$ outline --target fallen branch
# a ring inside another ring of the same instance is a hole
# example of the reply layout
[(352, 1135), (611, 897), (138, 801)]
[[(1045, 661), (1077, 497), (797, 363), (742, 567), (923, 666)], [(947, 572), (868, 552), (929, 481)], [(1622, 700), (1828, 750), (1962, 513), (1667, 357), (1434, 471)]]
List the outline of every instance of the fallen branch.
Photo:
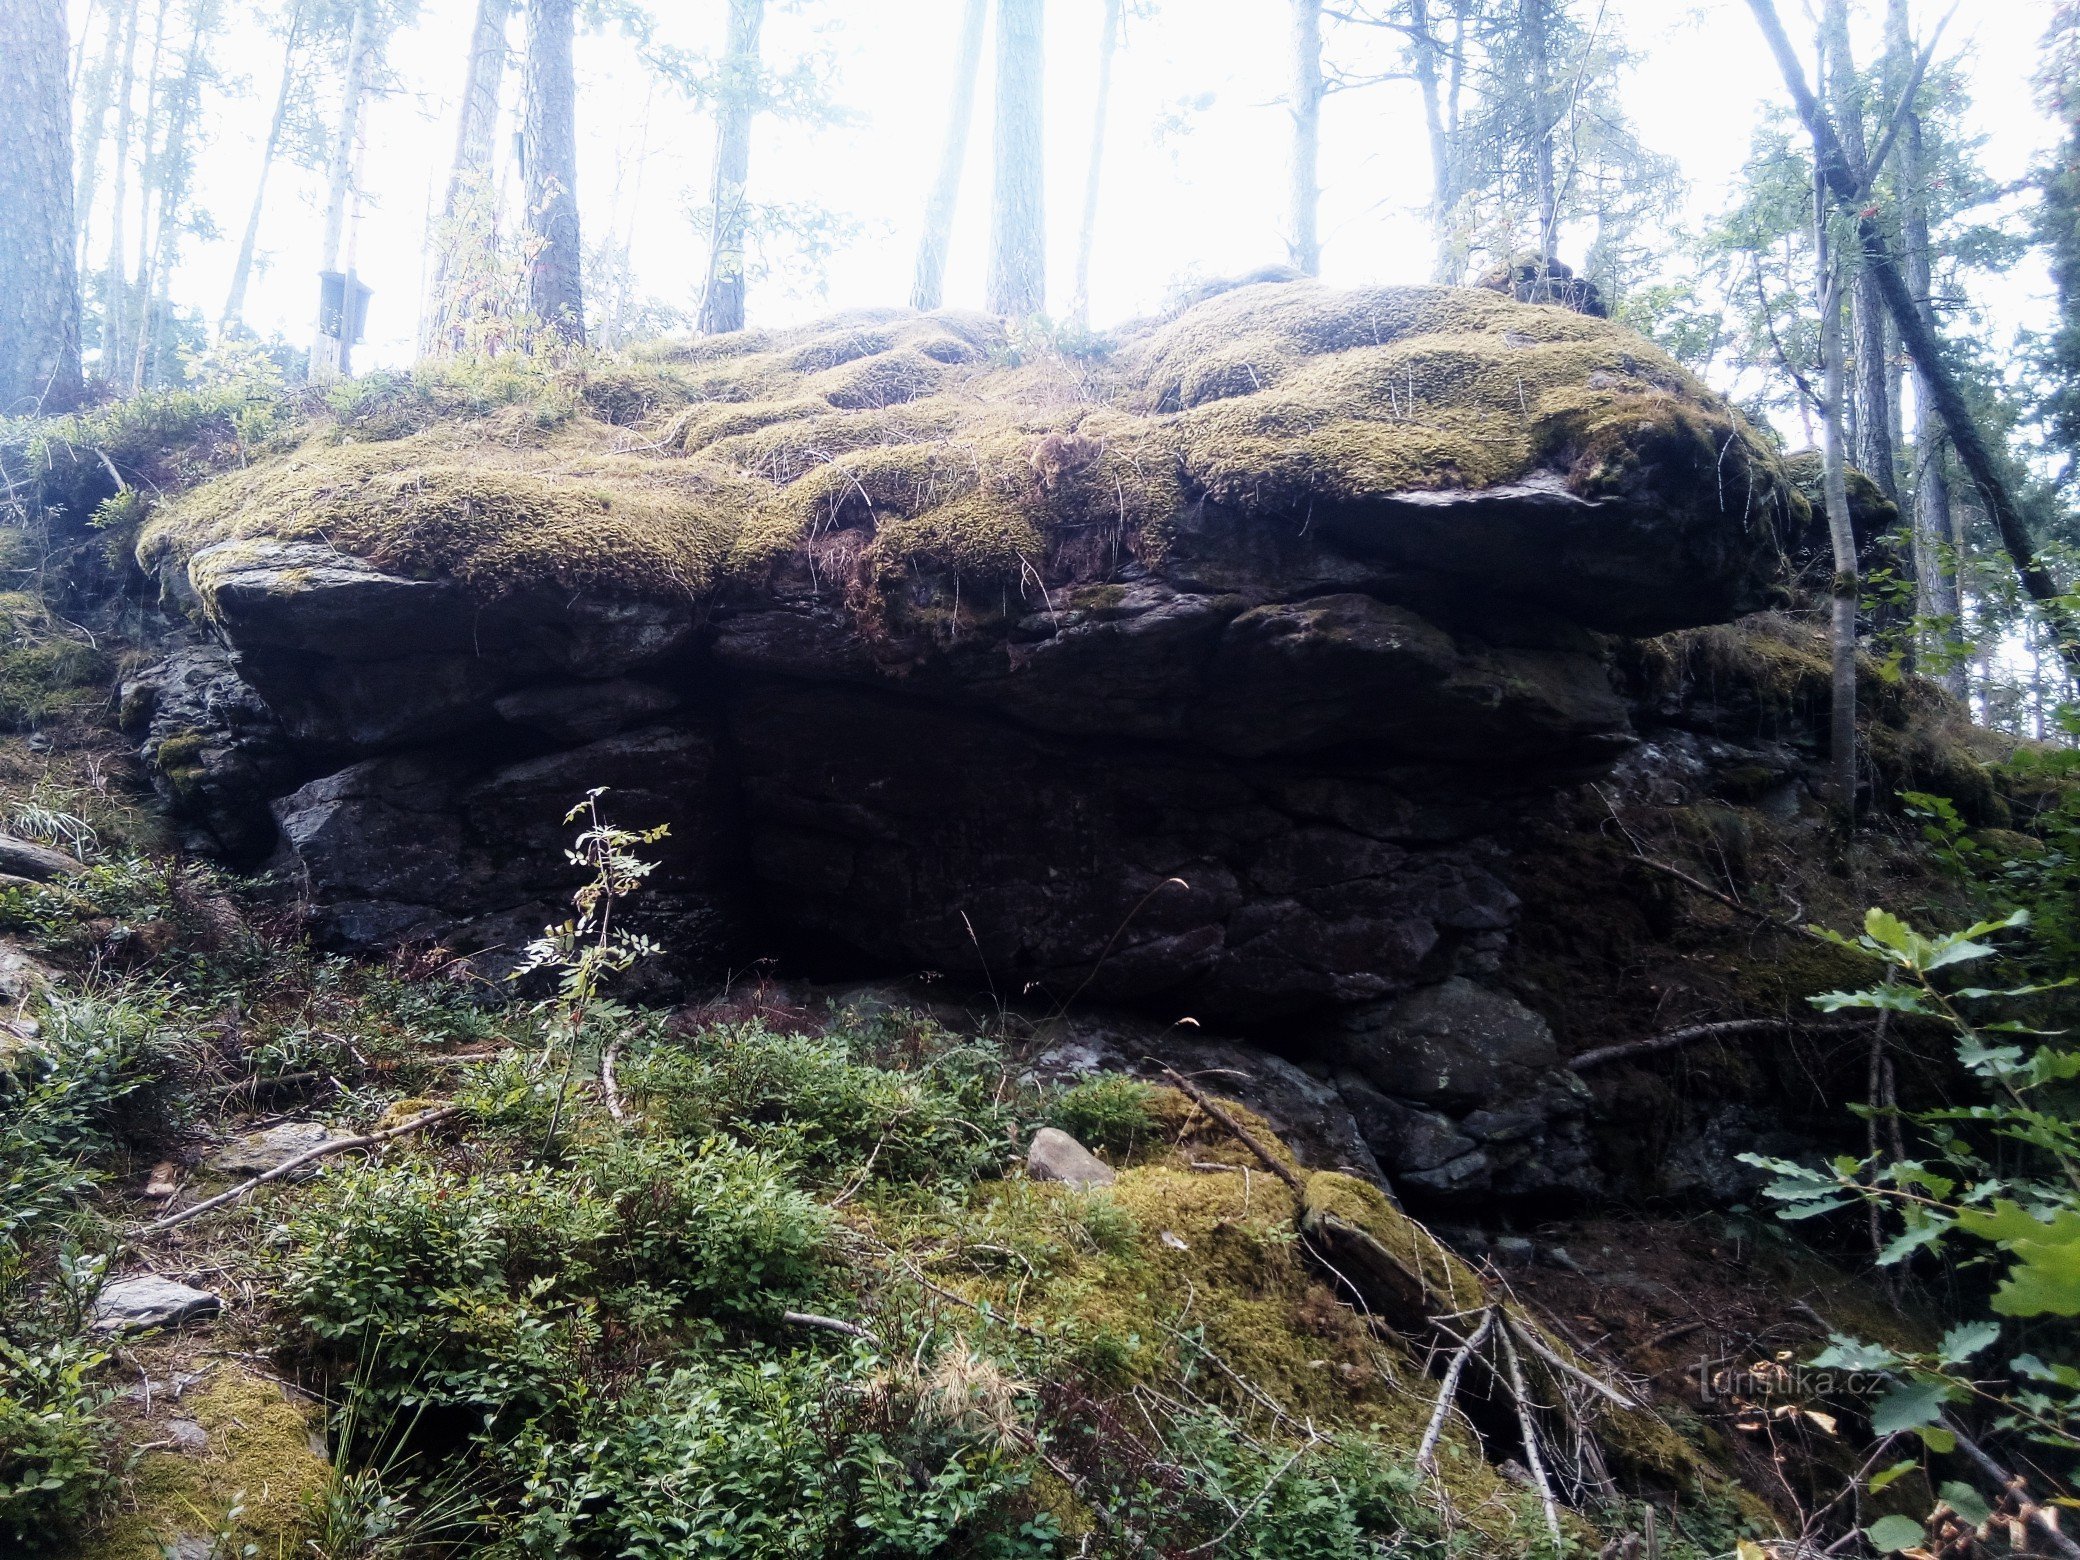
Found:
[(1297, 1196), (1303, 1193), (1303, 1179), (1296, 1171), (1254, 1138), (1234, 1116), (1173, 1068), (1162, 1065), (1162, 1072), (1198, 1107), (1251, 1151), (1265, 1167), (1284, 1181)]
[(841, 1319), (809, 1313), (783, 1311), (780, 1319), (790, 1324), (836, 1333), (878, 1344), (879, 1340), (874, 1333), (864, 1327)]
[(1455, 1400), (1458, 1384), (1467, 1363), (1493, 1330), (1496, 1311), (1491, 1307), (1484, 1311), (1480, 1324), (1452, 1356), (1419, 1447), (1416, 1463), (1419, 1470), (1432, 1466), (1436, 1446)]
[(375, 1059), (344, 1068), (314, 1069), (248, 1078), (230, 1086), (224, 1091), (227, 1101), (240, 1095), (279, 1092), (356, 1073), (392, 1073), (408, 1065), (440, 1066), (495, 1059), (505, 1053), (502, 1048), (417, 1056)]
[(1499, 1334), (1508, 1369), (1511, 1392), (1523, 1442), (1526, 1462), (1541, 1500), (1544, 1516), (1557, 1554), (1563, 1553), (1565, 1546), (1558, 1516), (1558, 1502), (1545, 1468), (1538, 1444), (1535, 1424), (1531, 1416), (1528, 1388), (1519, 1357), (1511, 1341), (1512, 1328), (1504, 1327)]
[(1735, 897), (1706, 883), (1681, 868), (1638, 853), (1634, 858), (1639, 864), (1672, 878), (1737, 912), (1778, 930), (1811, 936), (1806, 927), (1795, 920), (1784, 920), (1747, 904)]
[(210, 1211), (241, 1199), (260, 1186), (282, 1178), (310, 1163), (331, 1155), (359, 1148), (371, 1147), (424, 1129), (462, 1114), (465, 1106), (451, 1105), (416, 1116), (394, 1127), (360, 1136), (331, 1141), (292, 1157), (269, 1170), (209, 1199), (144, 1225), (142, 1233), (154, 1233), (173, 1227)]
[(1781, 1017), (1716, 1021), (1677, 1029), (1647, 1039), (1594, 1048), (1569, 1059), (1565, 1065), (1571, 1070), (1579, 1072), (1614, 1061), (1655, 1054), (1680, 1048), (1701, 1040), (1737, 1038), (1774, 1031), (1798, 1029), (1822, 1032), (1846, 1031), (1862, 1026), (1848, 1021), (1803, 1021), (1793, 1018)]
[(1590, 1389), (1621, 1409), (1636, 1410), (1642, 1406), (1631, 1398), (1568, 1361), (1538, 1339), (1533, 1331), (1513, 1319), (1506, 1319), (1506, 1324), (1515, 1337), (1548, 1365)]

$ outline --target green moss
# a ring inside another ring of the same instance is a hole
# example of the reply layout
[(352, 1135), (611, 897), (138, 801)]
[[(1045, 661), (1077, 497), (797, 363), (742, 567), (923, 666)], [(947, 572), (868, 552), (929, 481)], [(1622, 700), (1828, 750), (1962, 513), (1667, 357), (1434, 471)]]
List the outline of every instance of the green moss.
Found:
[(1685, 467), (1694, 487), (1733, 458), (1751, 509), (1791, 493), (1772, 457), (1735, 414), (1643, 340), (1611, 324), (1478, 291), (1416, 287), (1340, 291), (1295, 284), (1234, 289), (1157, 326), (1136, 328), (1073, 359), (1007, 339), (999, 323), (961, 314), (866, 313), (791, 332), (751, 333), (649, 353), (636, 365), (496, 382), (422, 375), (363, 380), (336, 398), (335, 420), (295, 449), (160, 507), (138, 542), (147, 567), (181, 567), (206, 546), (240, 538), (322, 539), (386, 567), (455, 578), (485, 597), (546, 585), (682, 595), (791, 568), (840, 586), (860, 614), (933, 613), (889, 587), (908, 576), (1097, 583), (1124, 557), (1160, 558), (1188, 506), (1208, 492), (1250, 515), (1293, 514), (1319, 501), (1362, 503), (1402, 492), (1491, 485), (1547, 469), (1584, 494), (1626, 487), (1646, 472)]
[[(158, 1449), (142, 1451), (128, 1480), (126, 1501), (102, 1532), (79, 1549), (75, 1560), (161, 1560), (166, 1546), (183, 1537), (210, 1539), (228, 1533), (224, 1554), (251, 1553), (265, 1560), (305, 1553), (313, 1525), (313, 1506), (329, 1475), (328, 1463), (311, 1445), (318, 1426), (315, 1411), (286, 1397), (277, 1385), (233, 1366), (222, 1366), (201, 1387), (159, 1411), (165, 1418), (182, 1417), (199, 1425), (208, 1442), (200, 1454)], [(141, 1441), (162, 1439), (163, 1420), (158, 1417), (139, 1426)]]

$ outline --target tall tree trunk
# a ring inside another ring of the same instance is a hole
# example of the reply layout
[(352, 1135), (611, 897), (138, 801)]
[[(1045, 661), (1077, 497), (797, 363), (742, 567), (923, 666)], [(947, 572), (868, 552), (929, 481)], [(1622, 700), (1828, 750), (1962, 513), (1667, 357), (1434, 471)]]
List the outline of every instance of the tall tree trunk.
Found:
[(1547, 0), (1521, 0), (1521, 17), (1532, 70), (1532, 146), (1539, 228), (1538, 249), (1542, 262), (1542, 280), (1549, 280), (1549, 270), (1557, 249), (1558, 196), (1553, 141), (1557, 117), (1553, 112), (1551, 71), (1546, 10)]
[(170, 302), (170, 280), (194, 162), (192, 131), (200, 90), (200, 70), (204, 40), (214, 27), (218, 0), (196, 0), (191, 12), (191, 35), (180, 73), (170, 94), (157, 219), (141, 281), (142, 318), (131, 375), (132, 391), (142, 391), (155, 380)]
[(1325, 89), (1322, 67), (1322, 0), (1291, 0), (1291, 79), (1288, 96), (1293, 129), (1289, 166), (1289, 255), (1292, 265), (1306, 276), (1319, 275), (1321, 252), (1319, 233), (1320, 177), (1320, 118)]
[(139, 225), (134, 275), (128, 295), (134, 329), (124, 340), (124, 349), (110, 373), (112, 381), (126, 383), (135, 391), (135, 355), (148, 323), (149, 301), (147, 272), (153, 250), (156, 218), (163, 213), (164, 160), (174, 151), (169, 133), (154, 134), (163, 119), (162, 62), (166, 23), (172, 0), (160, 0), (156, 8), (151, 49), (148, 58), (144, 124), (146, 140), (139, 182)]
[(1829, 236), (1826, 191), (1816, 178), (1813, 194), (1817, 291), (1821, 317), (1823, 495), (1834, 566), (1830, 595), (1831, 706), (1830, 765), (1832, 800), (1845, 825), (1853, 823), (1856, 797), (1856, 635), (1860, 590), (1857, 553), (1846, 488), (1843, 410), (1846, 389), (1840, 271)]
[(117, 364), (121, 359), (126, 289), (123, 278), (124, 224), (134, 112), (133, 107), (135, 53), (142, 0), (130, 0), (124, 12), (117, 94), (117, 122), (114, 140), (114, 169), (109, 247), (103, 274), (100, 371), (103, 378), (112, 382)]
[[(1854, 463), (1896, 503), (1899, 497), (1891, 433), (1890, 376), (1886, 353), (1887, 319), (1877, 281), (1867, 265), (1853, 264), (1854, 379), (1851, 397)], [(1863, 91), (1855, 70), (1849, 35), (1846, 0), (1828, 0), (1824, 13), (1828, 52), (1832, 63), (1829, 94), (1834, 120), (1847, 156), (1874, 179), (1878, 170), (1867, 168)]]
[(699, 325), (704, 335), (740, 331), (745, 324), (749, 162), (752, 124), (760, 99), (760, 42), (765, 0), (730, 0), (728, 31), (718, 106), (717, 144), (710, 194), (711, 225), (710, 250)]
[(525, 228), (531, 251), (528, 272), (529, 309), (553, 338), (580, 345), (584, 343), (581, 234), (576, 191), (576, 161), (574, 47), (574, 0), (528, 0), (528, 43), (523, 82)]
[(1087, 327), (1089, 318), (1089, 278), (1099, 207), (1100, 185), (1110, 103), (1113, 68), (1123, 21), (1123, 0), (1106, 0), (1100, 47), (1096, 97), (1082, 213), (1075, 261), (1070, 318), (1079, 327)]
[(951, 243), (953, 225), (966, 160), (989, 0), (965, 0), (946, 135), (935, 180), (928, 196), (916, 264), (911, 300), (912, 306), (924, 312), (939, 308), (943, 301), (944, 274)]
[[(356, 0), (343, 70), (341, 106), (327, 165), (327, 198), (320, 250), (320, 272), (338, 271), (360, 124), (360, 112), (366, 72), (373, 0)], [(311, 378), (321, 381), (337, 378), (346, 371), (352, 327), (353, 301), (350, 288), (338, 322), (339, 336), (328, 334), (322, 296), (310, 364)]]
[[(1914, 369), (1914, 476), (1912, 494), (1918, 616), (1948, 626), (1943, 632), (1961, 637), (1963, 631), (1955, 559), (1951, 546), (1953, 526), (1946, 443), (1930, 387), (1917, 359)], [(1907, 287), (1931, 335), (1935, 328), (1932, 297), (1932, 254), (1921, 120), (1918, 112), (1910, 110), (1899, 134), (1897, 174), (1902, 243), (1901, 261)], [(1907, 0), (1890, 0), (1887, 17), (1888, 47), (1903, 88), (1914, 54)], [(1959, 699), (1967, 697), (1966, 666), (1956, 647), (1951, 647), (1934, 675)]]
[(999, 316), (1023, 321), (1045, 313), (1046, 281), (1044, 170), (1044, 0), (997, 0), (997, 41), (992, 232), (986, 291), (987, 308)]
[(508, 52), (507, 31), (513, 0), (478, 0), (461, 104), (456, 146), (435, 239), (436, 253), (432, 303), (423, 346), (430, 354), (450, 354), (465, 347), (472, 308), (470, 279), (482, 272), (497, 244), (497, 205), (493, 184), (493, 165), (500, 103)]
[(1456, 201), (1454, 148), (1446, 127), (1442, 77), (1439, 70), (1440, 45), (1434, 31), (1429, 0), (1409, 0), (1409, 51), (1411, 72), (1416, 82), (1423, 109), (1432, 170), (1431, 222), (1437, 246), (1432, 280), (1446, 286), (1458, 280), (1457, 252), (1450, 231)]
[(71, 92), (68, 78), (69, 40), (63, 0), (9, 0), (0, 10), (0, 167), (0, 315), (0, 415), (71, 407), (80, 393), (80, 310), (75, 250)]
[(1938, 333), (1920, 313), (1881, 227), (1866, 213), (1863, 190), (1820, 101), (1813, 94), (1772, 0), (1748, 0), (1818, 151), (1819, 171), (1837, 204), (1856, 214), (1858, 238), (1865, 263), (1875, 270), (1886, 306), (1905, 346), (1926, 378), (1930, 395), (1960, 461), (1971, 478), (2025, 590), (2049, 622), (2058, 651), (2070, 675), (2080, 679), (2080, 617), (2042, 561), (2012, 492), (1973, 416)]
[(249, 281), (255, 262), (258, 235), (272, 165), (277, 156), (286, 119), (294, 78), (296, 55), (301, 39), (305, 5), (299, 0), (292, 8), (284, 46), (279, 86), (263, 147), (255, 186), (219, 328), (220, 338), (240, 327)]
[(100, 170), (100, 150), (112, 101), (126, 12), (133, 8), (135, 0), (120, 0), (107, 8), (106, 27), (100, 53), (81, 75), (79, 92), (84, 104), (76, 153), (75, 206), (77, 223), (76, 266), (83, 274), (89, 262), (92, 208)]

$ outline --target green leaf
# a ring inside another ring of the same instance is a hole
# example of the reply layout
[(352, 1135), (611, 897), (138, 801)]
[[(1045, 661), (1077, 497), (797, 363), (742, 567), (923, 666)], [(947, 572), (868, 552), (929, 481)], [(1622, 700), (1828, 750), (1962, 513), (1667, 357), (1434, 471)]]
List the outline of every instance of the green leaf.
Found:
[(1982, 1527), (1991, 1516), (1990, 1507), (1978, 1491), (1971, 1486), (1957, 1481), (1947, 1481), (1941, 1485), (1938, 1491), (1939, 1496), (1957, 1515), (1974, 1528)]
[(1953, 1432), (1940, 1426), (1926, 1425), (1916, 1429), (1915, 1433), (1928, 1450), (1939, 1455), (1947, 1455), (1956, 1449), (1956, 1438)]
[(1875, 1548), (1884, 1554), (1921, 1546), (1925, 1536), (1923, 1524), (1903, 1515), (1893, 1514), (1881, 1518), (1865, 1529), (1865, 1534)]
[(1828, 1347), (1811, 1361), (1815, 1369), (1837, 1369), (1851, 1371), (1883, 1371), (1897, 1366), (1900, 1362), (1899, 1356), (1882, 1344), (1868, 1343), (1845, 1335), (1833, 1334)]
[(1875, 946), (1891, 950), (1915, 962), (1929, 951), (1929, 945), (1911, 927), (1888, 911), (1874, 907), (1867, 911), (1864, 925), (1866, 938)]
[(2037, 1219), (2013, 1201), (1999, 1200), (1991, 1211), (1962, 1209), (1958, 1217), (1959, 1226), (2009, 1252), (2017, 1260), (1990, 1303), (1996, 1313), (2009, 1316), (2080, 1315), (2080, 1210), (2062, 1209), (2049, 1221)]
[(1874, 1475), (1868, 1482), (1868, 1490), (1874, 1494), (1880, 1492), (1905, 1475), (1918, 1469), (1920, 1465), (1917, 1459), (1905, 1459)]
[(1954, 1326), (1945, 1334), (1938, 1347), (1938, 1358), (1946, 1365), (1961, 1364), (1997, 1340), (2001, 1333), (2000, 1323), (1982, 1320)]
[(1940, 1381), (1919, 1378), (1896, 1384), (1872, 1410), (1871, 1421), (1873, 1432), (1879, 1436), (1912, 1430), (1936, 1423), (1949, 1394), (1948, 1386)]

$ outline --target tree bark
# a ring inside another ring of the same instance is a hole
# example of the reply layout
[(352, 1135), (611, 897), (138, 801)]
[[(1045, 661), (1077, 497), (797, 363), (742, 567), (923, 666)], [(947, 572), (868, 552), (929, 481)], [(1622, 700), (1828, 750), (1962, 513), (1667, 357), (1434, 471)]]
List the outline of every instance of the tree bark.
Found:
[(1552, 114), (1549, 39), (1546, 23), (1546, 0), (1521, 0), (1526, 46), (1532, 65), (1532, 145), (1539, 224), (1539, 255), (1545, 264), (1541, 280), (1550, 278), (1550, 267), (1557, 250), (1558, 195), (1552, 139), (1557, 117)]
[[(1890, 377), (1886, 353), (1887, 321), (1882, 297), (1869, 265), (1853, 266), (1854, 381), (1851, 395), (1854, 463), (1896, 503), (1900, 500), (1891, 435)], [(1833, 116), (1846, 154), (1855, 165), (1874, 177), (1877, 171), (1868, 167), (1863, 118), (1863, 93), (1855, 71), (1849, 36), (1846, 0), (1828, 0), (1824, 14), (1828, 52), (1834, 64), (1829, 81)]]
[(89, 263), (91, 215), (100, 169), (100, 147), (104, 138), (108, 113), (112, 104), (125, 15), (133, 6), (121, 0), (107, 8), (106, 28), (101, 51), (80, 79), (80, 94), (84, 102), (76, 150), (75, 207), (77, 233), (76, 268), (83, 275)]
[(1846, 489), (1843, 414), (1845, 386), (1841, 274), (1828, 233), (1828, 205), (1825, 188), (1815, 176), (1814, 204), (1816, 287), (1821, 318), (1823, 495), (1834, 566), (1830, 595), (1831, 702), (1830, 715), (1830, 774), (1834, 805), (1844, 825), (1853, 825), (1856, 795), (1856, 641), (1860, 586), (1856, 545)]
[[(327, 167), (327, 195), (319, 265), (320, 272), (338, 271), (357, 139), (371, 25), (370, 10), (373, 0), (356, 0), (342, 76), (342, 100)], [(340, 321), (341, 337), (332, 337), (324, 332), (322, 302), (318, 328), (315, 332), (310, 364), (311, 378), (321, 381), (337, 378), (347, 367), (347, 338), (352, 335), (351, 320), (345, 317)]]
[(1078, 327), (1087, 327), (1089, 316), (1089, 272), (1094, 249), (1102, 167), (1106, 139), (1113, 68), (1123, 20), (1123, 0), (1106, 0), (1100, 48), (1096, 99), (1075, 265), (1070, 318)]
[(129, 0), (125, 15), (118, 88), (109, 251), (103, 271), (100, 371), (103, 378), (112, 380), (116, 363), (120, 361), (126, 291), (123, 269), (125, 207), (127, 203), (133, 109), (135, 53), (142, 0)]
[(727, 42), (718, 105), (717, 146), (710, 193), (711, 229), (709, 258), (698, 327), (705, 335), (741, 331), (745, 325), (749, 163), (752, 125), (760, 98), (760, 38), (764, 16), (764, 0), (730, 0)]
[(0, 308), (0, 415), (70, 408), (80, 394), (80, 311), (74, 225), (74, 178), (68, 32), (63, 0), (11, 0), (0, 8), (0, 164)]
[(495, 141), (508, 50), (507, 29), (514, 0), (478, 0), (461, 104), (456, 145), (435, 240), (436, 255), (433, 294), (422, 348), (435, 355), (451, 354), (466, 346), (472, 306), (469, 278), (483, 271), (497, 244), (497, 205), (492, 180)]
[(1044, 0), (997, 0), (997, 42), (992, 233), (986, 292), (987, 308), (994, 314), (1019, 321), (1042, 315), (1046, 306), (1044, 163)]
[(278, 153), (293, 85), (296, 55), (301, 39), (305, 5), (298, 3), (292, 9), (283, 52), (280, 82), (261, 157), (254, 190), (219, 328), (220, 338), (241, 326), (246, 294), (257, 251), (257, 241), (271, 167)]
[(989, 0), (965, 0), (947, 130), (938, 171), (927, 201), (911, 297), (912, 306), (922, 311), (938, 310), (943, 300), (944, 275), (967, 155)]
[(1773, 51), (1795, 104), (1819, 151), (1819, 170), (1836, 202), (1857, 213), (1858, 243), (1879, 281), (1881, 294), (1907, 351), (1926, 378), (1933, 404), (2002, 541), (2024, 589), (2045, 616), (2068, 673), (2080, 679), (2080, 617), (2066, 601), (2056, 580), (2038, 559), (2036, 545), (1988, 445), (1976, 423), (1937, 332), (1920, 313), (1880, 226), (1863, 211), (1859, 172), (1849, 164), (1824, 108), (1813, 94), (1771, 0), (1747, 0)]
[[(1963, 627), (1952, 546), (1952, 510), (1945, 439), (1927, 379), (1917, 360), (1914, 369), (1914, 480), (1911, 494), (1916, 565), (1917, 615), (1927, 622), (1950, 625), (1941, 632), (1961, 638)], [(1910, 109), (1899, 136), (1897, 173), (1904, 277), (1918, 312), (1932, 335), (1935, 328), (1932, 297), (1932, 253), (1920, 114)], [(1887, 19), (1888, 47), (1903, 83), (1914, 56), (1907, 0), (1890, 0)], [(1964, 659), (1952, 646), (1934, 674), (1960, 700), (1968, 696)]]
[(528, 50), (525, 63), (523, 140), (526, 230), (531, 252), (528, 269), (529, 307), (540, 325), (552, 338), (579, 345), (584, 343), (581, 234), (576, 189), (574, 38), (574, 0), (528, 0)]
[(1288, 107), (1294, 125), (1289, 167), (1289, 257), (1294, 267), (1307, 276), (1317, 276), (1320, 270), (1319, 205), (1320, 114), (1325, 91), (1322, 67), (1322, 0), (1291, 0), (1291, 81)]
[(1440, 46), (1435, 33), (1428, 0), (1409, 0), (1409, 62), (1422, 104), (1432, 169), (1431, 224), (1438, 244), (1432, 279), (1440, 285), (1449, 285), (1460, 279), (1456, 247), (1451, 238), (1450, 226), (1457, 197), (1455, 186), (1455, 148), (1447, 130), (1439, 67)]
[(193, 126), (200, 93), (200, 71), (204, 41), (214, 29), (218, 12), (217, 0), (198, 0), (191, 12), (191, 34), (181, 68), (163, 112), (167, 122), (160, 171), (157, 216), (140, 276), (141, 320), (131, 373), (132, 392), (140, 392), (153, 382), (162, 348), (165, 322), (170, 304), (170, 279), (194, 164)]

